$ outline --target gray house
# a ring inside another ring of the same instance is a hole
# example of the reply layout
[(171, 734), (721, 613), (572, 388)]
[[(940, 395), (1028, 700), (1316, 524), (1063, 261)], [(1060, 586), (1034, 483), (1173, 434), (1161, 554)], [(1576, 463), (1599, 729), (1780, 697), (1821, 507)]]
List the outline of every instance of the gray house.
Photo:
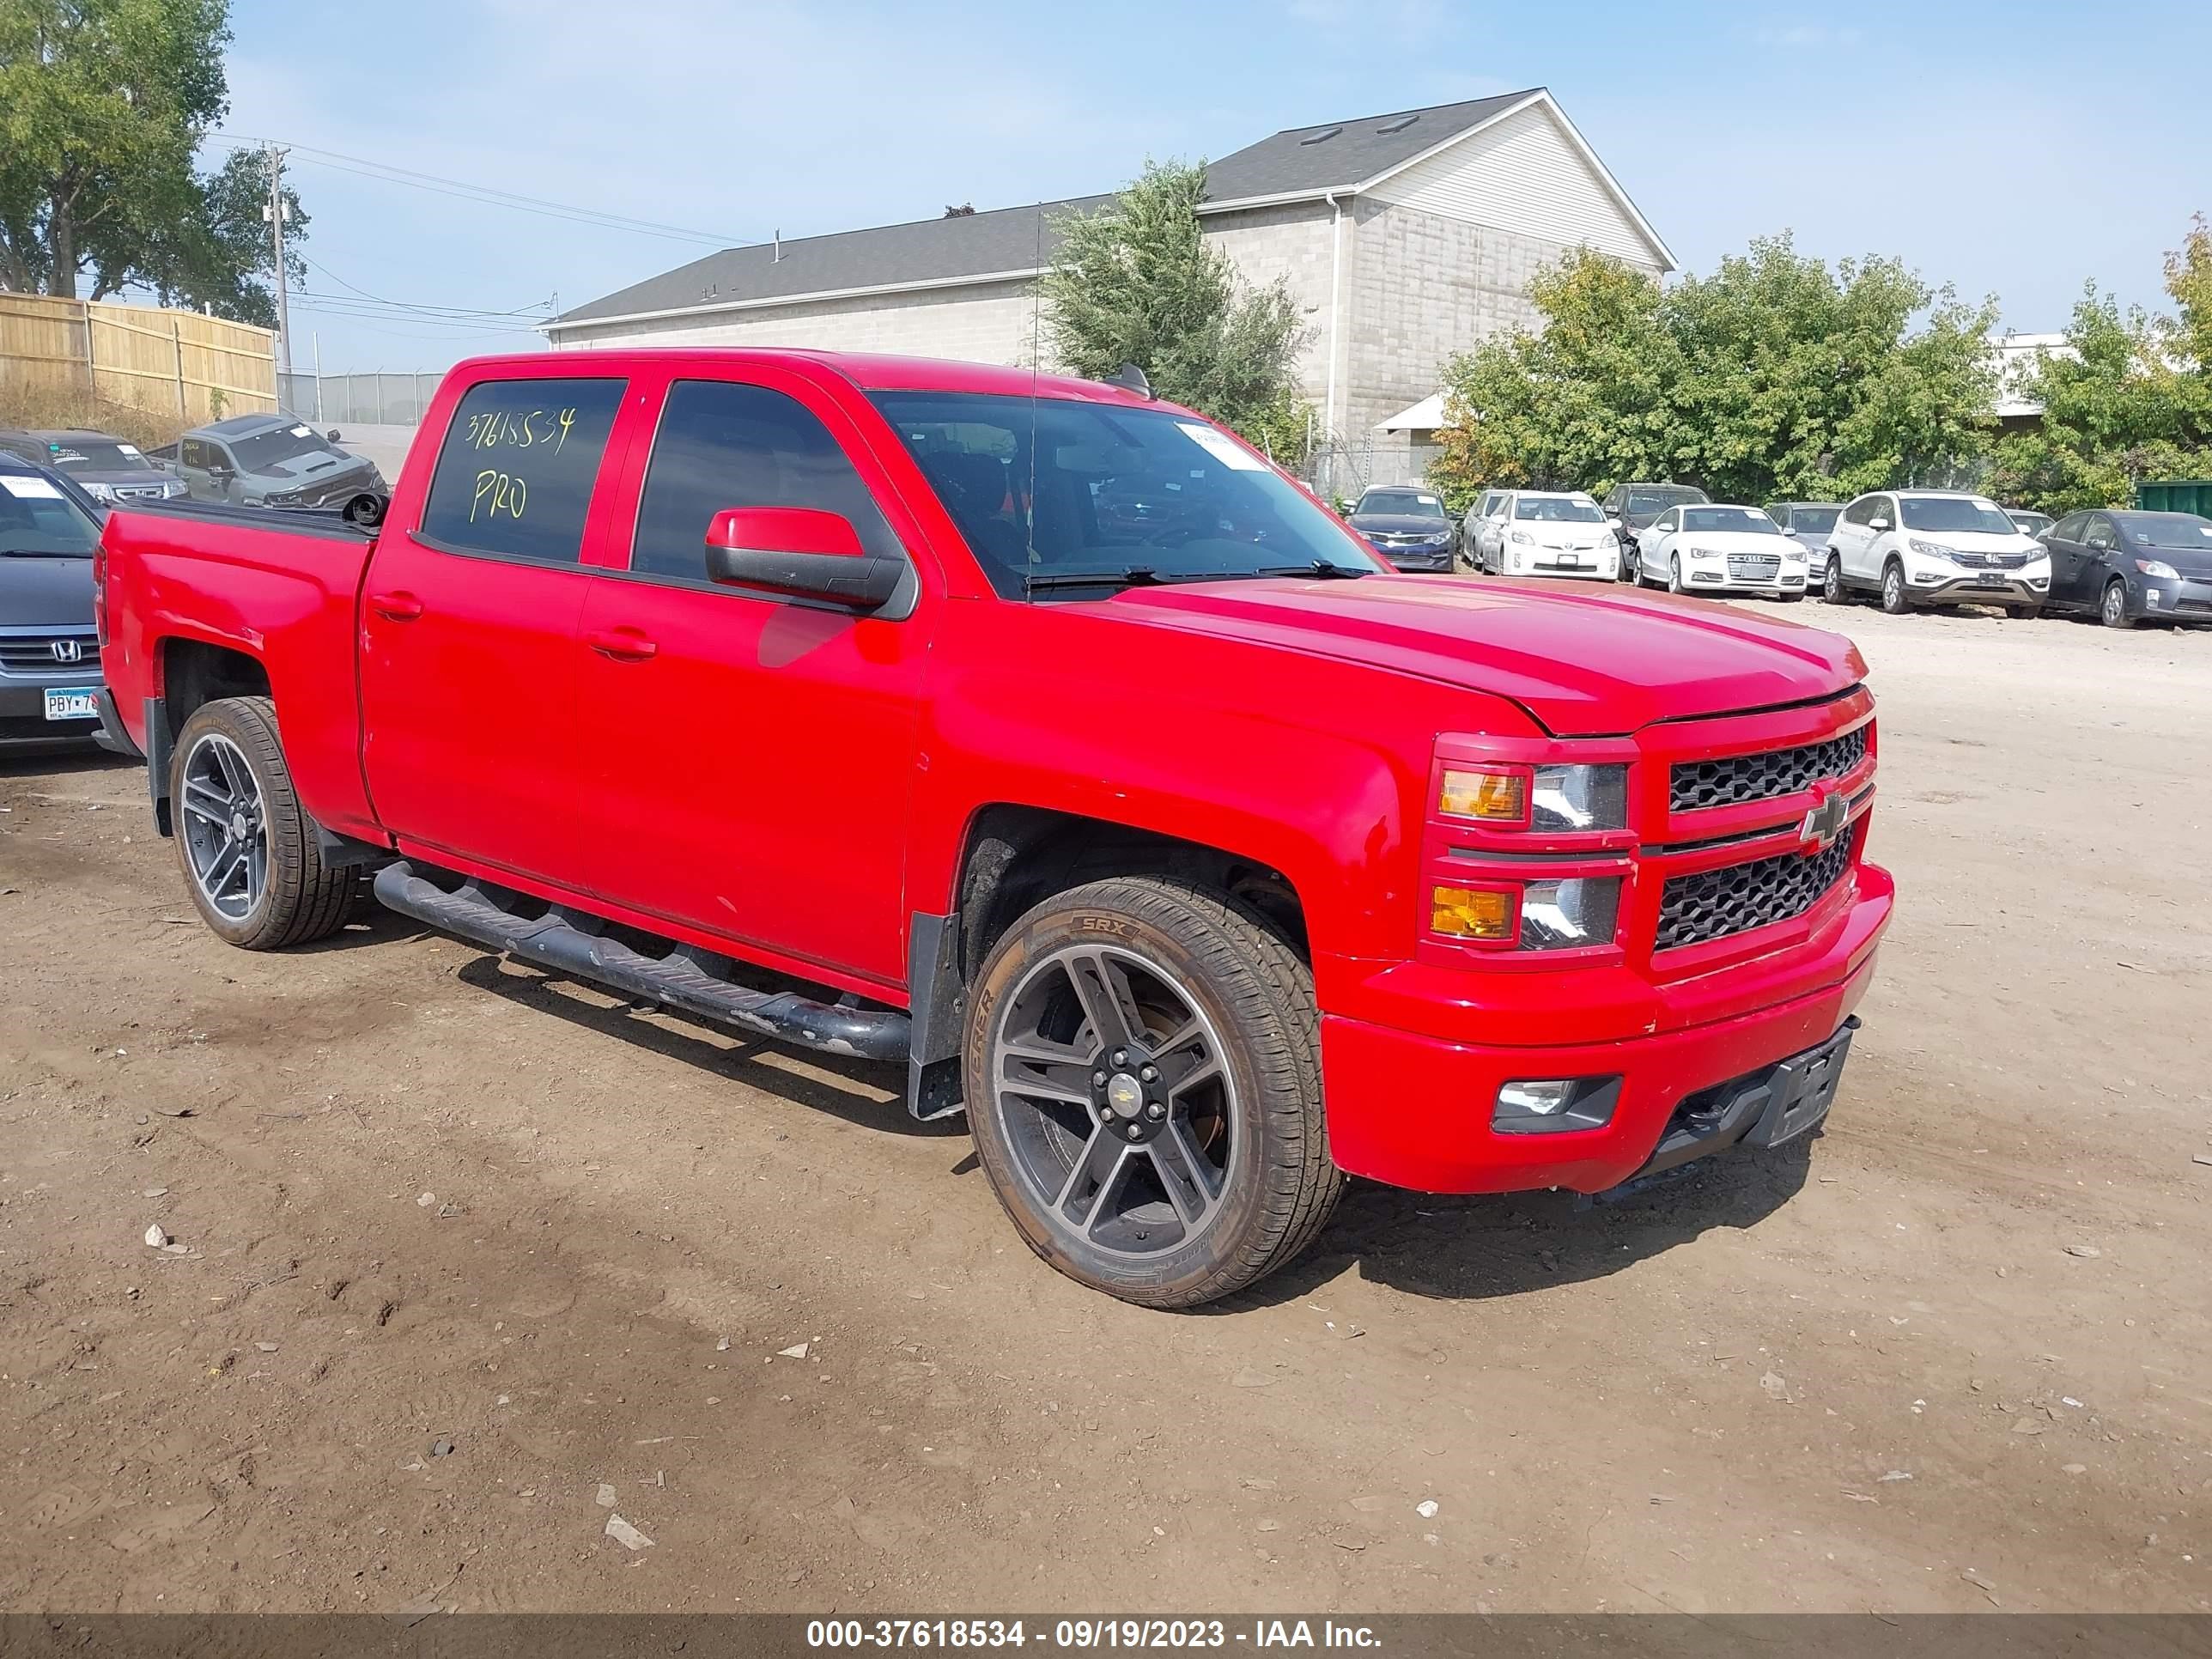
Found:
[[(1659, 276), (1675, 267), (1671, 252), (1546, 90), (1540, 89), (1281, 131), (1208, 165), (1205, 231), (1255, 285), (1285, 279), (1310, 322), (1300, 386), (1334, 453), (1327, 483), (1340, 489), (1418, 477), (1437, 416), (1440, 370), (1448, 357), (1500, 329), (1536, 322), (1525, 290), (1532, 275), (1583, 244)], [(1018, 364), (1034, 357), (1034, 283), (1054, 253), (1056, 219), (1109, 203), (1096, 196), (721, 251), (568, 312), (545, 326), (556, 349), (665, 344), (778, 345), (903, 353)]]

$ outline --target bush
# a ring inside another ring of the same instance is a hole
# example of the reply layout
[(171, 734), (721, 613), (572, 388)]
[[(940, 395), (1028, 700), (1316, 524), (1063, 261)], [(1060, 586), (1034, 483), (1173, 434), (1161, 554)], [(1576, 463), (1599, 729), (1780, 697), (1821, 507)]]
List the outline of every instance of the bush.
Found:
[(149, 451), (174, 442), (184, 429), (198, 422), (189, 422), (175, 414), (159, 414), (77, 392), (7, 387), (0, 389), (0, 427), (26, 429), (88, 429), (110, 434)]

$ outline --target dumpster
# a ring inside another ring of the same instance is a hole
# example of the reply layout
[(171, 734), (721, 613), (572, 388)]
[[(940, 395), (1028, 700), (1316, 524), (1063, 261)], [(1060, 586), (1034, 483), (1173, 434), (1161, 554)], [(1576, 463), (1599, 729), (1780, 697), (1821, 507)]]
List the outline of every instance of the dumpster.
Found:
[(2136, 485), (2134, 505), (2140, 510), (2190, 513), (2212, 520), (2212, 480), (2141, 482)]

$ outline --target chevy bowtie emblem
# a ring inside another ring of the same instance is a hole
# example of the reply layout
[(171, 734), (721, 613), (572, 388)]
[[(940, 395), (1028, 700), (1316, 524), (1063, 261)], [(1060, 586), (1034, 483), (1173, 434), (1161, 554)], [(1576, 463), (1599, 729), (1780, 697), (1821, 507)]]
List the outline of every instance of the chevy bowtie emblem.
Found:
[(61, 640), (52, 642), (52, 653), (57, 661), (64, 664), (73, 664), (82, 660), (83, 653), (82, 644), (74, 640)]
[(1808, 852), (1822, 851), (1831, 845), (1843, 831), (1848, 820), (1849, 808), (1843, 797), (1831, 795), (1807, 813), (1801, 826), (1801, 842)]

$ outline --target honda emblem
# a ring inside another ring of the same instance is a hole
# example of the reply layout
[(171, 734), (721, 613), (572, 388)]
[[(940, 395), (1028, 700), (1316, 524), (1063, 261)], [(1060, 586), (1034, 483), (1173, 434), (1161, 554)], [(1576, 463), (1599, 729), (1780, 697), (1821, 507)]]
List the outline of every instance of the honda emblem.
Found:
[(80, 641), (74, 640), (58, 640), (52, 642), (52, 653), (57, 661), (63, 664), (74, 664), (82, 661), (83, 655), (83, 647)]

